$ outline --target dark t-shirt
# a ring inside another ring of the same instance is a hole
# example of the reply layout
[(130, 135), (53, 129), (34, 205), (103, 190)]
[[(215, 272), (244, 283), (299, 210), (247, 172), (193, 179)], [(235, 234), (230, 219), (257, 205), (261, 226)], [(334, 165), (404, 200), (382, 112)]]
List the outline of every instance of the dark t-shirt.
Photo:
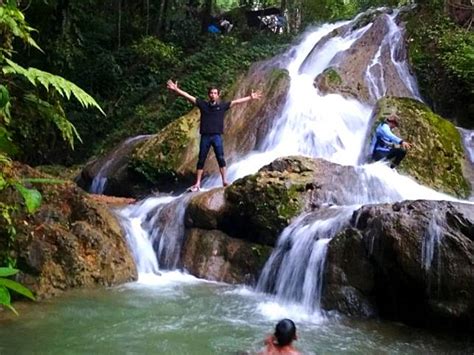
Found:
[(212, 105), (210, 102), (200, 99), (196, 99), (196, 105), (199, 109), (201, 114), (200, 127), (200, 134), (222, 134), (224, 127), (224, 117), (225, 113), (230, 107), (230, 102), (220, 101)]

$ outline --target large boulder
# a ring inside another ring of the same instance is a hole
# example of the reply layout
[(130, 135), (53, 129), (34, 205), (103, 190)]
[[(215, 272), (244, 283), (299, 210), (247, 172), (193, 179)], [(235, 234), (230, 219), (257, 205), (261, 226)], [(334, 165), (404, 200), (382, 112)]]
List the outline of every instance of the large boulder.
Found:
[[(4, 252), (9, 248), (11, 257), (17, 260), (17, 265), (21, 272), (17, 279), (34, 291), (39, 299), (49, 297), (71, 288), (99, 285), (115, 285), (137, 279), (137, 272), (122, 230), (116, 218), (105, 205), (96, 201), (70, 181), (59, 183), (34, 183), (42, 195), (42, 203), (38, 211), (33, 214), (19, 213), (14, 214), (14, 222), (16, 233), (13, 244), (9, 246), (1, 243), (0, 248)], [(27, 166), (16, 165), (17, 177), (40, 178), (51, 178)], [(0, 199), (4, 202), (18, 205), (17, 195), (12, 191), (4, 190)]]
[(189, 272), (198, 277), (235, 284), (240, 283), (255, 285), (266, 261), (270, 255), (272, 248), (262, 245), (249, 243), (240, 239), (232, 238), (218, 230), (209, 230), (193, 228), (186, 231), (186, 240), (182, 254), (182, 261), (184, 266)]
[[(280, 64), (272, 62), (259, 63), (253, 66), (246, 77), (241, 80), (238, 87), (229, 99), (247, 96), (253, 90), (261, 88), (264, 95), (263, 99), (235, 106), (226, 114), (225, 123), (224, 148), (227, 164), (231, 163), (259, 146), (271, 127), (274, 119), (284, 103), (289, 85), (289, 77), (287, 71), (279, 68)], [(188, 183), (193, 179), (199, 148), (199, 112), (196, 108), (191, 112), (170, 124), (134, 152), (132, 164), (135, 170), (146, 176), (148, 180), (159, 185), (165, 181), (176, 180)], [(206, 165), (206, 172), (218, 172), (218, 165), (210, 155)]]
[[(277, 159), (271, 163), (263, 167), (255, 174), (239, 179), (227, 188), (215, 189), (196, 196), (192, 198), (186, 211), (186, 226), (190, 228), (219, 229), (233, 237), (244, 239), (252, 242), (273, 246), (283, 229), (290, 224), (293, 219), (304, 211), (308, 211), (318, 208), (323, 205), (348, 205), (360, 203), (359, 194), (368, 192), (364, 186), (367, 182), (363, 174), (359, 174), (354, 167), (335, 164), (322, 159), (314, 159), (306, 157), (292, 156)], [(387, 190), (382, 186), (378, 186), (376, 181), (371, 181), (373, 188)]]
[(365, 206), (354, 213), (350, 228), (343, 231), (330, 242), (327, 257), (327, 265), (324, 277), (323, 307), (327, 309), (336, 309), (345, 313), (366, 316), (377, 314), (383, 317), (420, 326), (435, 327), (454, 327), (465, 330), (474, 327), (474, 209), (472, 205), (442, 201), (425, 201), (421, 200), (390, 204)]
[(463, 167), (465, 163), (465, 156), (460, 133), (452, 123), (435, 114), (424, 104), (414, 99), (394, 97), (385, 97), (378, 101), (373, 113), (374, 121), (373, 130), (377, 124), (391, 113), (396, 113), (400, 118), (399, 127), (393, 132), (414, 145), (402, 162), (399, 169), (405, 172), (423, 184), (443, 192), (465, 198), (469, 196), (471, 188), (468, 180), (463, 173)]
[(77, 184), (85, 190), (92, 193), (126, 197), (133, 197), (141, 195), (150, 188), (146, 183), (142, 176), (138, 174), (130, 168), (129, 163), (132, 154), (138, 147), (149, 139), (150, 135), (143, 135), (127, 139), (105, 154), (92, 160), (87, 163), (75, 180)]
[(154, 183), (161, 184), (176, 180), (177, 176), (190, 181), (194, 173), (199, 149), (199, 110), (195, 108), (187, 114), (168, 124), (165, 128), (151, 138), (134, 152), (131, 163), (135, 171), (139, 172), (149, 181)]
[[(328, 68), (315, 78), (314, 85), (323, 94), (335, 93), (372, 104), (381, 96), (386, 95), (413, 97), (411, 90), (400, 75), (397, 65), (405, 61), (407, 57), (405, 48), (399, 44), (395, 49), (396, 44), (387, 39), (392, 31), (393, 22), (388, 14), (381, 12), (372, 12), (355, 20), (351, 28), (351, 32), (373, 21), (372, 25), (354, 42), (348, 50), (341, 52), (332, 59)], [(346, 24), (342, 33), (349, 32)], [(402, 36), (404, 35), (404, 29), (402, 28)]]

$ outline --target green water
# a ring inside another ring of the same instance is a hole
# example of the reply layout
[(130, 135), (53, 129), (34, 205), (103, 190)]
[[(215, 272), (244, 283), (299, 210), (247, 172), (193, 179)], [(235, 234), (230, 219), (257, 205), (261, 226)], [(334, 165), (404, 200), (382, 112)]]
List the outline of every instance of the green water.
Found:
[(398, 324), (372, 321), (356, 322), (335, 316), (322, 317), (307, 314), (296, 306), (281, 306), (268, 297), (236, 286), (203, 282), (186, 278), (171, 276), (150, 284), (137, 283), (106, 289), (73, 291), (63, 296), (22, 308), (20, 317), (10, 317), (0, 322), (0, 354), (217, 354), (241, 354), (245, 352), (254, 353), (262, 348), (262, 341), (272, 330), (276, 321), (284, 317), (292, 318), (297, 325), (299, 339), (294, 345), (305, 354), (461, 354), (474, 353), (474, 342), (464, 338), (456, 339), (433, 334)]

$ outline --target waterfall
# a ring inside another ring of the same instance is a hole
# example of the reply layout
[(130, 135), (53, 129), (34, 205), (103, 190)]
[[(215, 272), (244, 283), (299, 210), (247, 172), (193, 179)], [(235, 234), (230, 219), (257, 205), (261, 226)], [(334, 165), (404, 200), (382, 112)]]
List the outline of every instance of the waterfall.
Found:
[(387, 71), (382, 60), (382, 53), (386, 52), (390, 53), (391, 64), (395, 67), (399, 79), (409, 91), (412, 97), (421, 101), (421, 97), (414, 77), (410, 74), (409, 67), (407, 62), (400, 53), (405, 53), (405, 48), (404, 39), (402, 30), (396, 24), (395, 20), (398, 15), (398, 11), (394, 11), (393, 15), (384, 15), (388, 28), (388, 33), (384, 38), (381, 45), (378, 49), (371, 62), (366, 70), (366, 80), (369, 87), (369, 91), (373, 99), (377, 100), (387, 94), (388, 88), (386, 83)]
[(126, 234), (128, 245), (130, 246), (139, 274), (159, 274), (159, 270), (172, 270), (179, 267), (179, 258), (184, 237), (184, 214), (190, 195), (178, 197), (154, 197), (148, 198), (136, 205), (132, 205), (117, 211), (119, 217)]
[[(430, 293), (438, 291), (441, 283), (438, 270), (441, 268), (441, 259), (440, 254), (441, 250), (440, 248), (443, 236), (442, 234), (441, 219), (439, 215), (439, 211), (435, 208), (422, 241), (422, 258), (421, 263), (428, 279), (428, 284), (427, 291)], [(438, 289), (433, 290), (433, 286)], [(434, 285), (431, 283), (435, 281)]]
[(150, 137), (150, 135), (141, 135), (134, 137), (128, 139), (123, 142), (108, 155), (107, 154), (105, 164), (102, 160), (97, 163), (102, 164), (102, 165), (93, 179), (89, 191), (91, 193), (98, 194), (102, 194), (105, 190), (107, 183), (108, 177), (120, 164), (120, 160), (135, 147), (135, 145), (144, 140)]
[(342, 227), (347, 225), (354, 208), (329, 208), (316, 213), (301, 216), (297, 219), (282, 233), (274, 250), (263, 270), (257, 286), (258, 291), (275, 293), (278, 301), (285, 302), (300, 303), (308, 312), (319, 311), (322, 286), (322, 278), (327, 247), (330, 240)]
[[(439, 261), (439, 246), (441, 241), (442, 235), (442, 227), (441, 229), (438, 213), (439, 212), (435, 209), (429, 223), (426, 233), (423, 238), (422, 247), (422, 264), (424, 269), (428, 272), (431, 268), (436, 252)], [(439, 263), (435, 264), (439, 267)]]
[(473, 164), (474, 164), (474, 130), (469, 130), (460, 128), (459, 130), (461, 134), (463, 141), (467, 157), (469, 161)]
[[(349, 183), (339, 200), (329, 193), (324, 198), (328, 204), (319, 212), (301, 216), (288, 226), (280, 236), (274, 251), (264, 268), (257, 287), (258, 291), (274, 293), (280, 302), (298, 302), (309, 312), (319, 311), (322, 279), (328, 243), (348, 222), (354, 210), (367, 203), (388, 203), (408, 199), (454, 199), (420, 185), (408, 177), (400, 175), (382, 162), (358, 166), (366, 141), (373, 105), (336, 94), (321, 95), (313, 85), (314, 78), (328, 68), (334, 59), (349, 55), (353, 44), (371, 28), (372, 24), (353, 30), (342, 31), (330, 38), (326, 37), (336, 29), (351, 24), (346, 22), (322, 26), (307, 33), (299, 44), (289, 49), (287, 68), (291, 81), (286, 101), (274, 124), (259, 150), (251, 153), (228, 168), (228, 177), (231, 181), (255, 172), (264, 165), (279, 157), (293, 155), (320, 157), (339, 164), (355, 166), (355, 172), (358, 176), (357, 183)], [(158, 268), (173, 268), (179, 266), (179, 250), (184, 237), (183, 215), (187, 202), (186, 196), (169, 201), (152, 199), (147, 209), (144, 202), (141, 206), (120, 211), (123, 218), (138, 218), (135, 223), (127, 222), (130, 239), (145, 239), (155, 251), (157, 263), (138, 270), (145, 272), (156, 272)], [(415, 80), (409, 72), (407, 61), (398, 54), (403, 46), (403, 34), (394, 21), (396, 15), (383, 15), (389, 29), (365, 72), (371, 95), (377, 98), (387, 92), (387, 83), (384, 73), (385, 64), (381, 59), (382, 53), (389, 50), (392, 67), (413, 97), (419, 98)], [(130, 240), (135, 258), (150, 256), (139, 249), (138, 242)], [(203, 182), (204, 189), (217, 186), (219, 180), (216, 176)]]

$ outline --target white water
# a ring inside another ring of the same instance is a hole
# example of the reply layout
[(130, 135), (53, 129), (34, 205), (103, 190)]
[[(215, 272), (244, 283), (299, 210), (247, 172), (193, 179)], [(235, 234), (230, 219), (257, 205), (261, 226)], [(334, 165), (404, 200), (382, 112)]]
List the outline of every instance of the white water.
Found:
[[(291, 80), (289, 91), (283, 110), (275, 121), (275, 125), (265, 140), (260, 151), (255, 151), (228, 168), (228, 176), (231, 181), (255, 172), (264, 165), (279, 157), (291, 155), (303, 155), (322, 158), (336, 163), (354, 166), (358, 179), (342, 187), (342, 197), (326, 196), (327, 202), (339, 206), (331, 211), (341, 211), (337, 214), (314, 219), (304, 215), (297, 219), (281, 234), (274, 252), (266, 264), (258, 285), (258, 291), (270, 291), (275, 293), (275, 302), (260, 303), (262, 314), (271, 309), (273, 314), (279, 309), (296, 309), (313, 318), (318, 318), (322, 281), (327, 246), (330, 240), (348, 221), (352, 212), (363, 204), (392, 202), (410, 199), (454, 200), (455, 199), (420, 185), (410, 178), (399, 174), (382, 162), (357, 166), (365, 146), (372, 106), (334, 94), (322, 96), (313, 86), (313, 79), (326, 68), (334, 57), (349, 49), (354, 42), (368, 30), (370, 24), (352, 33), (330, 39), (319, 50), (310, 63), (306, 62), (302, 71), (302, 64), (318, 41), (342, 23), (323, 26), (307, 34), (301, 43), (289, 50), (293, 52), (291, 61), (287, 65)], [(188, 199), (181, 197), (182, 202), (172, 201), (179, 209), (164, 208), (164, 202), (152, 201), (161, 207), (155, 205), (144, 208), (145, 202), (120, 213), (125, 218), (136, 222), (125, 222), (130, 243), (136, 259), (140, 274), (157, 273), (161, 265), (152, 263), (150, 251), (153, 244), (159, 260), (166, 259), (166, 268), (171, 269), (179, 265), (177, 252), (183, 240), (184, 228), (183, 215)], [(400, 31), (393, 20), (394, 16), (386, 16), (390, 30), (381, 45), (389, 47), (392, 59), (402, 80), (415, 97), (419, 97), (415, 82), (408, 70), (408, 65), (405, 61), (397, 62), (394, 54), (402, 43)], [(382, 76), (376, 79), (369, 67), (366, 71), (371, 93), (378, 97), (386, 91), (386, 84)], [(219, 185), (221, 179), (214, 177), (204, 182), (204, 188), (211, 188)], [(384, 73), (379, 57), (383, 49), (379, 49), (370, 66), (380, 66), (380, 73)], [(155, 222), (167, 209), (166, 224), (162, 225)], [(427, 261), (431, 252), (427, 249)], [(155, 212), (155, 217), (146, 217)], [(142, 248), (148, 242), (147, 249)]]
[(463, 141), (467, 156), (470, 162), (474, 164), (474, 130), (470, 130), (459, 128), (461, 129), (459, 129), (463, 139)]
[(94, 177), (89, 190), (90, 193), (98, 194), (102, 194), (105, 190), (109, 174), (115, 169), (115, 164), (117, 160), (123, 157), (124, 152), (132, 147), (139, 142), (149, 137), (149, 135), (141, 135), (130, 138), (126, 140), (122, 143), (111, 153), (109, 158), (99, 170)]
[[(438, 255), (437, 261), (439, 261), (439, 247), (441, 242), (442, 234), (442, 229), (438, 214), (436, 208), (433, 212), (433, 215), (429, 223), (429, 225), (425, 235), (424, 236), (422, 244), (422, 263), (423, 267), (427, 272), (431, 269), (435, 255)], [(439, 269), (439, 262), (436, 263), (436, 265)]]
[(384, 15), (386, 19), (389, 30), (388, 34), (384, 38), (381, 45), (374, 56), (366, 71), (366, 78), (371, 96), (375, 101), (387, 94), (388, 89), (386, 81), (386, 71), (382, 62), (382, 53), (386, 51), (390, 52), (391, 63), (395, 68), (401, 81), (411, 94), (412, 97), (422, 101), (417, 86), (413, 76), (409, 74), (409, 68), (406, 60), (397, 60), (398, 53), (404, 51), (404, 38), (400, 29), (395, 22), (398, 12), (397, 10), (391, 15)]

